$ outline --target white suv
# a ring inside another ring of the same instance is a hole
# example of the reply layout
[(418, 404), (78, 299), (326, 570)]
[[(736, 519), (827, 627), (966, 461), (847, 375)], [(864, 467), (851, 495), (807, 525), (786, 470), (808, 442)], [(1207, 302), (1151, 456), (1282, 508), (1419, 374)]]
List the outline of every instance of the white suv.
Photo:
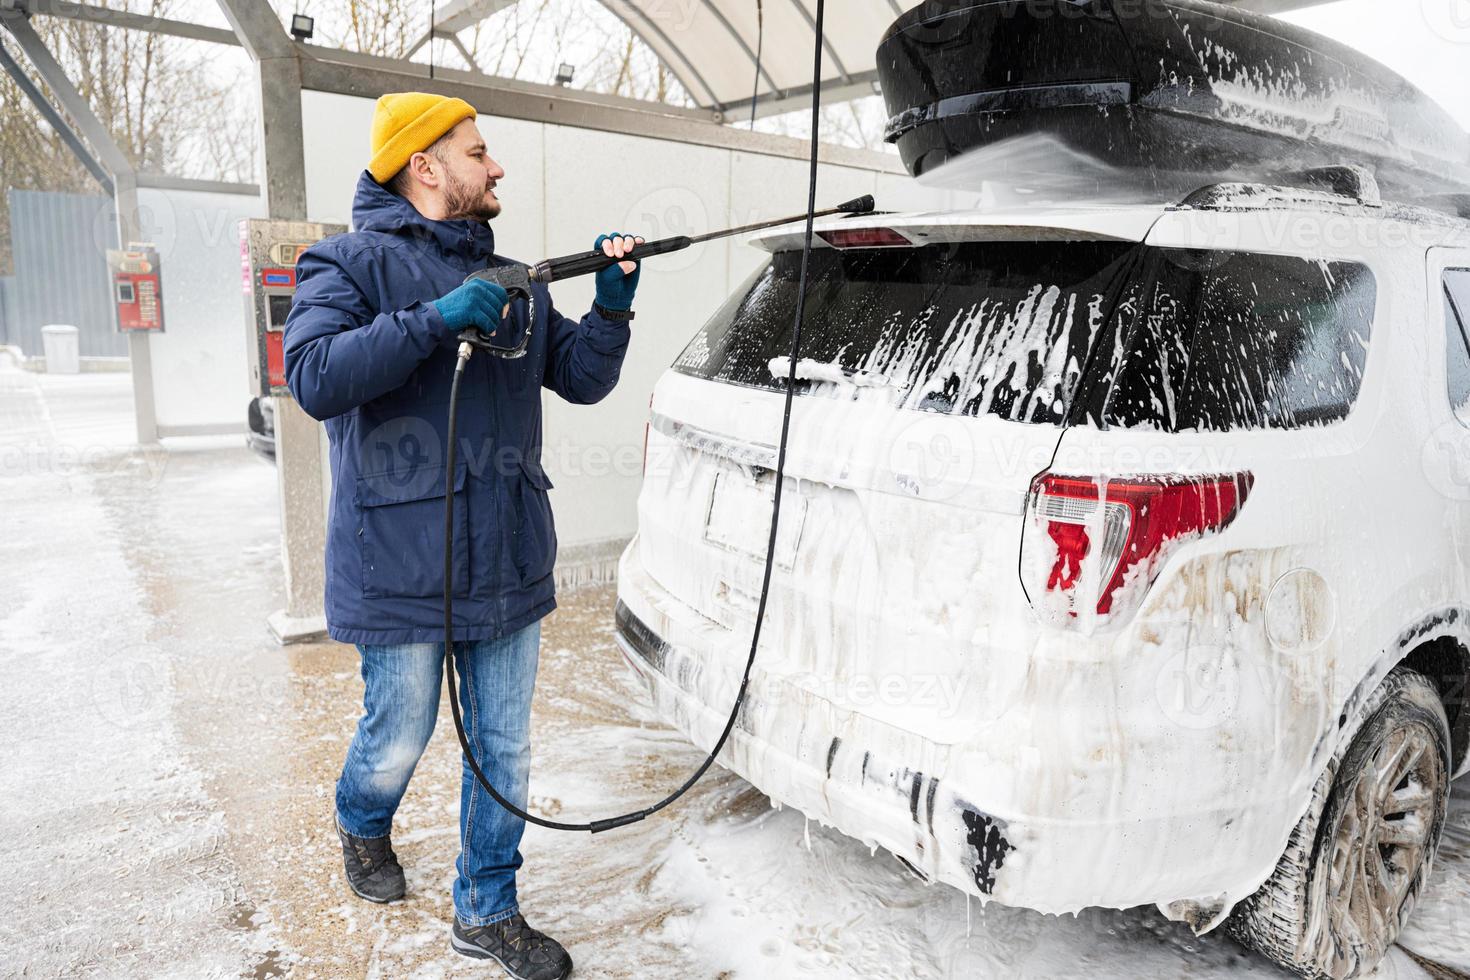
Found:
[[(1334, 190), (1214, 184), (1177, 205), (992, 213), (883, 214), (818, 223), (770, 604), (747, 701), (722, 761), (776, 800), (898, 856), (924, 875), (988, 899), (1050, 912), (1150, 904), (1203, 932), (1227, 921), (1236, 935), (1304, 975), (1346, 976), (1376, 964), (1413, 907), (1437, 847), (1451, 776), (1464, 767), (1470, 720), (1462, 695), (1470, 658), (1470, 222), (1377, 202), (1370, 184), (1333, 175)], [(621, 559), (617, 621), (621, 646), (665, 717), (703, 749), (713, 745), (733, 701), (748, 650), (768, 531), (802, 230), (786, 228), (760, 240), (774, 254), (699, 332), (654, 391), (638, 534)]]

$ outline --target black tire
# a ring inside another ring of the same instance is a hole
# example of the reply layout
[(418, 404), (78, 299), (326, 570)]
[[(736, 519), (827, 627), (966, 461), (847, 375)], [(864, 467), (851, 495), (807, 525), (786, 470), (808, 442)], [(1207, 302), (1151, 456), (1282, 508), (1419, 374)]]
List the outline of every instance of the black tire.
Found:
[[(1434, 685), (1422, 675), (1402, 666), (1392, 671), (1371, 697), (1356, 735), (1329, 765), (1315, 787), (1311, 803), (1292, 833), (1275, 871), (1257, 892), (1237, 905), (1225, 927), (1234, 938), (1304, 977), (1342, 979), (1371, 971), (1397, 938), (1427, 880), (1443, 827), (1449, 791), (1449, 728), (1443, 704)], [(1397, 780), (1398, 765), (1412, 756), (1402, 781)], [(1376, 852), (1378, 873), (1366, 871)]]

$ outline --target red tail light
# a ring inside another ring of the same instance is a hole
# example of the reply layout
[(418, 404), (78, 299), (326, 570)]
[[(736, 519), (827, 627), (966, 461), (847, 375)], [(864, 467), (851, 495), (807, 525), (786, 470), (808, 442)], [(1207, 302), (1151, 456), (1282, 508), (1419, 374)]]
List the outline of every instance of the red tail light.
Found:
[[(1240, 510), (1254, 482), (1251, 473), (1196, 477), (1168, 476), (1120, 479), (1090, 479), (1042, 473), (1031, 487), (1029, 513), (1032, 526), (1027, 533), (1027, 585), (1034, 607), (1055, 613), (1065, 611), (1064, 621), (1093, 613), (1102, 618), (1137, 607), (1170, 543), (1215, 532), (1229, 525)], [(1142, 583), (1136, 591), (1123, 586)]]
[(817, 232), (817, 236), (831, 246), (837, 248), (862, 248), (913, 247), (913, 242), (891, 228), (854, 228), (852, 229), (836, 229)]

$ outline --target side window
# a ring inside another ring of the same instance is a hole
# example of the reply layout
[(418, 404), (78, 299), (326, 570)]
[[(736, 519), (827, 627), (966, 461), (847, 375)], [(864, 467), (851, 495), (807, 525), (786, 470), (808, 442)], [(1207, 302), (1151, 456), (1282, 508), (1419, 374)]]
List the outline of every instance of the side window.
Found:
[(1104, 416), (1107, 427), (1152, 428), (1168, 432), (1285, 429), (1335, 422), (1347, 416), (1357, 396), (1365, 368), (1377, 287), (1371, 271), (1361, 264), (1262, 254), (1158, 249), (1152, 264), (1150, 293), (1131, 319), (1120, 307), (1120, 322), (1132, 322)]
[(1470, 426), (1470, 270), (1445, 270), (1442, 281), (1445, 310), (1448, 395), (1453, 411), (1461, 423)]

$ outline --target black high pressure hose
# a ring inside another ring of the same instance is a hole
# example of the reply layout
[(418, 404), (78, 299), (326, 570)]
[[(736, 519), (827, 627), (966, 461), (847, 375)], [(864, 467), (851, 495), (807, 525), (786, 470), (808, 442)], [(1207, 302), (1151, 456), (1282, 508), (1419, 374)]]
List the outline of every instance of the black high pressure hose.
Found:
[(453, 637), (454, 471), (456, 459), (456, 419), (460, 383), (472, 350), (462, 343), (451, 386), (448, 413), (446, 466), (444, 577), (445, 663), (451, 711), (463, 756), (479, 783), (500, 806), (525, 821), (554, 830), (597, 833), (639, 821), (667, 807), (693, 787), (711, 767), (733, 731), (748, 688), (760, 638), (770, 588), (781, 506), (783, 481), (800, 346), (817, 191), (819, 119), (825, 0), (817, 0), (814, 29), (816, 38), (814, 59), (811, 143), (807, 216), (780, 436), (778, 445), (772, 513), (761, 589), (750, 648), (738, 693), (719, 739), (696, 770), (673, 792), (650, 807), (610, 818), (582, 823), (560, 822), (539, 817), (520, 808), (496, 790), (481, 769), (466, 736), (456, 688)]

